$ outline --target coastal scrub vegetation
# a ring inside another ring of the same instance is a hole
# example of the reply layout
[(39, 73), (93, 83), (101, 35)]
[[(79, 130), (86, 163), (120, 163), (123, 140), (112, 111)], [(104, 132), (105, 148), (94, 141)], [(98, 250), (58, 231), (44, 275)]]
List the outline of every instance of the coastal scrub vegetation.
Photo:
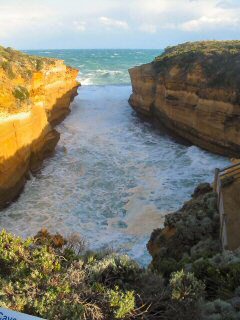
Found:
[(239, 98), (240, 76), (240, 41), (235, 40), (233, 41), (211, 41), (189, 42), (175, 46), (167, 47), (163, 53), (160, 56), (156, 57), (154, 62), (157, 72), (166, 76), (167, 73), (174, 65), (179, 67), (181, 71), (179, 75), (185, 84), (187, 81), (187, 75), (193, 71), (199, 65), (205, 75), (203, 84), (212, 87), (223, 88), (230, 87), (236, 90), (238, 94), (236, 96), (237, 102)]
[(7, 61), (3, 61), (1, 65), (2, 68), (6, 73), (10, 79), (14, 79), (15, 75), (13, 71), (11, 62)]
[(28, 80), (31, 78), (33, 71), (41, 71), (45, 65), (50, 65), (54, 63), (54, 59), (49, 58), (45, 58), (32, 55), (28, 55), (20, 51), (15, 50), (9, 47), (7, 48), (0, 46), (0, 66), (5, 72), (7, 76), (11, 79), (13, 79), (20, 75), (23, 79)]
[(22, 86), (16, 86), (14, 89), (13, 94), (16, 99), (22, 102), (28, 100), (30, 95), (29, 96), (29, 92), (27, 88)]
[(236, 54), (240, 54), (240, 42), (239, 40), (235, 40), (229, 41), (206, 41), (192, 42), (188, 42), (174, 46), (170, 46), (165, 49), (164, 53), (156, 58), (157, 61), (161, 61), (160, 60), (172, 58), (180, 55), (189, 54), (201, 54), (205, 55), (218, 54), (220, 55), (225, 54), (230, 54), (234, 55)]
[(152, 264), (146, 269), (141, 267), (127, 256), (118, 254), (111, 251), (88, 251), (85, 242), (81, 237), (75, 234), (65, 239), (61, 234), (50, 234), (46, 229), (42, 229), (35, 237), (24, 240), (3, 230), (0, 235), (0, 306), (51, 320), (79, 319), (96, 320), (132, 319), (153, 320), (193, 320), (240, 320), (240, 251), (221, 253), (218, 241), (219, 234), (218, 213), (216, 209), (216, 196), (209, 184), (202, 184), (196, 188), (191, 199), (176, 213), (166, 215), (165, 228), (155, 230), (148, 244), (148, 248), (153, 258)]
[(56, 64), (56, 59), (39, 57), (38, 56), (30, 55), (24, 53), (13, 49), (9, 47), (7, 48), (0, 46), (0, 114), (16, 113), (29, 110), (30, 106), (30, 95), (31, 87), (33, 90), (33, 75), (36, 74), (36, 79), (42, 78), (42, 75), (37, 75), (38, 72), (43, 71), (51, 70)]
[(175, 288), (172, 291), (173, 298), (177, 298), (183, 302), (187, 296), (191, 302), (192, 297), (199, 302), (198, 307), (200, 319), (207, 320), (236, 320), (240, 318), (240, 250), (222, 252), (219, 239), (220, 221), (219, 213), (217, 207), (217, 197), (211, 186), (207, 183), (202, 183), (194, 191), (192, 199), (185, 203), (181, 209), (174, 213), (168, 214), (165, 219), (164, 229), (155, 229), (148, 244), (148, 248), (153, 258), (150, 268), (155, 272), (162, 275), (167, 282)]
[(161, 276), (140, 267), (127, 256), (109, 252), (96, 252), (86, 251), (83, 240), (76, 235), (67, 239), (58, 234), (54, 235), (49, 234), (47, 230), (41, 230), (35, 237), (24, 240), (3, 230), (0, 234), (0, 306), (21, 312), (42, 317), (48, 319), (85, 319), (89, 320), (138, 319), (172, 319), (173, 315), (181, 314), (181, 319), (190, 319), (194, 314), (195, 318), (199, 312), (198, 305), (205, 285), (191, 273), (187, 273), (183, 271), (173, 274), (170, 283), (164, 284), (164, 280)]

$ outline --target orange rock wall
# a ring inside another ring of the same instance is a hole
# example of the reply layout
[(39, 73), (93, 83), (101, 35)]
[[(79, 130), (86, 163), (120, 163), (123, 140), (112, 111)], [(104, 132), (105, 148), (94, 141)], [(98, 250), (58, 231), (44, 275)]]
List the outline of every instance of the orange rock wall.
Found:
[(223, 88), (209, 87), (203, 71), (200, 65), (196, 64), (192, 66), (191, 70), (187, 73), (178, 66), (173, 64), (168, 68), (162, 72), (158, 70), (155, 63), (150, 63), (129, 70), (132, 83), (133, 92), (129, 100), (132, 107), (137, 111), (144, 114), (158, 118), (160, 122), (175, 133), (195, 144), (205, 149), (228, 156), (239, 157), (240, 153), (240, 105), (236, 103), (236, 93), (233, 88), (229, 87)]
[[(69, 105), (73, 98), (77, 93), (78, 84), (76, 81), (78, 70), (73, 69), (64, 65), (63, 61), (57, 60), (39, 72), (33, 72), (31, 80), (26, 82), (20, 77), (13, 80), (6, 78), (0, 68), (0, 111), (3, 110), (0, 114), (0, 208), (4, 207), (19, 195), (28, 177), (30, 171), (34, 172), (39, 169), (43, 159), (53, 151), (59, 139), (59, 134), (53, 129), (53, 125), (59, 123), (69, 112)], [(13, 95), (13, 87), (17, 85), (24, 85), (29, 91), (29, 99), (20, 104)]]

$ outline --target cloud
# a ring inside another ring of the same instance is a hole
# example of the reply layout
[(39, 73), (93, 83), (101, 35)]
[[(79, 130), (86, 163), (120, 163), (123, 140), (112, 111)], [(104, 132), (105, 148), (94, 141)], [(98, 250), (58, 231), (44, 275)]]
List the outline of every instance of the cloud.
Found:
[(32, 32), (45, 27), (47, 24), (49, 30), (53, 30), (49, 27), (57, 26), (58, 22), (54, 18), (54, 13), (48, 8), (42, 6), (38, 6), (32, 5), (34, 6), (28, 7), (23, 5), (19, 6), (19, 5), (14, 6), (6, 5), (0, 5), (0, 31), (1, 29), (0, 37), (6, 38), (8, 36), (16, 35), (27, 30)]
[(217, 29), (222, 28), (220, 29), (229, 28), (233, 28), (235, 29), (240, 27), (240, 20), (239, 16), (234, 14), (230, 12), (223, 14), (223, 12), (219, 12), (219, 14), (207, 15), (202, 16), (197, 19), (190, 20), (183, 23), (178, 27), (184, 31), (191, 32), (201, 31), (202, 30), (211, 28), (212, 29)]
[[(155, 33), (157, 30), (159, 34), (162, 30), (171, 32), (172, 30), (176, 30), (176, 32), (195, 33), (199, 34), (208, 32), (209, 30), (217, 32), (220, 30), (227, 32), (233, 30), (240, 30), (240, 0), (159, 0), (133, 0), (130, 7), (131, 19), (135, 21), (135, 23), (139, 25), (138, 29), (142, 32)], [(138, 9), (136, 12), (136, 6)]]
[(240, 21), (238, 18), (230, 19), (227, 17), (211, 17), (203, 16), (198, 19), (188, 21), (180, 25), (180, 28), (185, 31), (198, 31), (211, 27), (211, 28), (224, 27), (237, 27)]
[(126, 21), (118, 20), (117, 20), (110, 18), (102, 16), (102, 17), (99, 18), (100, 23), (105, 26), (110, 27), (114, 27), (122, 29), (126, 29), (125, 30), (129, 28), (129, 26), (127, 22)]
[(89, 1), (83, 0), (53, 0), (0, 0), (0, 43), (9, 46), (16, 46), (21, 48), (38, 47), (94, 47), (99, 45), (105, 47), (117, 46), (120, 42), (123, 47), (162, 46), (178, 42), (214, 38), (219, 39), (240, 38), (240, 0), (109, 0), (93, 0)]
[(240, 5), (239, 0), (221, 0), (223, 1), (219, 1), (217, 4), (217, 7), (226, 9), (235, 8), (240, 8)]

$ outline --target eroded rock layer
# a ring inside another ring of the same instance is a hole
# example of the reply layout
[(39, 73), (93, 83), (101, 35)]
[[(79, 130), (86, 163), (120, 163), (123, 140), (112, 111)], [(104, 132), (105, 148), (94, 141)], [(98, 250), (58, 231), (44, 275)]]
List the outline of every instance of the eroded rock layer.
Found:
[(167, 48), (163, 54), (155, 59), (152, 63), (133, 68), (129, 70), (132, 82), (133, 92), (129, 100), (132, 107), (138, 112), (158, 118), (163, 125), (193, 143), (213, 152), (235, 157), (239, 157), (240, 151), (240, 49), (240, 41), (210, 41), (206, 42), (188, 43), (174, 47)]
[(19, 195), (29, 175), (29, 171), (34, 172), (38, 170), (44, 158), (50, 154), (54, 149), (59, 139), (59, 133), (52, 127), (61, 121), (69, 112), (70, 103), (77, 92), (78, 84), (75, 80), (79, 71), (66, 66), (63, 61), (59, 60), (35, 57), (26, 55), (9, 48), (5, 49), (0, 46), (0, 208), (4, 207)]

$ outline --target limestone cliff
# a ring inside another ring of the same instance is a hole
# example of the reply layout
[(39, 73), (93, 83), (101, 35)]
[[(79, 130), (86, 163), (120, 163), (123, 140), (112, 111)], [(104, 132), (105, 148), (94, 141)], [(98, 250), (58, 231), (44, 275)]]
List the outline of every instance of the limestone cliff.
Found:
[(195, 144), (213, 152), (235, 157), (239, 157), (240, 149), (240, 41), (209, 41), (205, 42), (188, 43), (174, 47), (167, 48), (163, 54), (155, 59), (152, 63), (129, 69), (132, 83), (133, 91), (129, 101), (132, 107), (138, 112), (155, 117), (164, 125), (175, 133)]
[(79, 71), (66, 66), (63, 61), (59, 60), (30, 56), (14, 50), (10, 48), (5, 49), (0, 46), (0, 208), (5, 206), (18, 196), (23, 187), (28, 176), (29, 171), (35, 172), (41, 164), (43, 159), (53, 151), (59, 139), (59, 135), (57, 131), (53, 129), (53, 125), (59, 123), (69, 112), (70, 103), (77, 92), (78, 84), (75, 80)]

